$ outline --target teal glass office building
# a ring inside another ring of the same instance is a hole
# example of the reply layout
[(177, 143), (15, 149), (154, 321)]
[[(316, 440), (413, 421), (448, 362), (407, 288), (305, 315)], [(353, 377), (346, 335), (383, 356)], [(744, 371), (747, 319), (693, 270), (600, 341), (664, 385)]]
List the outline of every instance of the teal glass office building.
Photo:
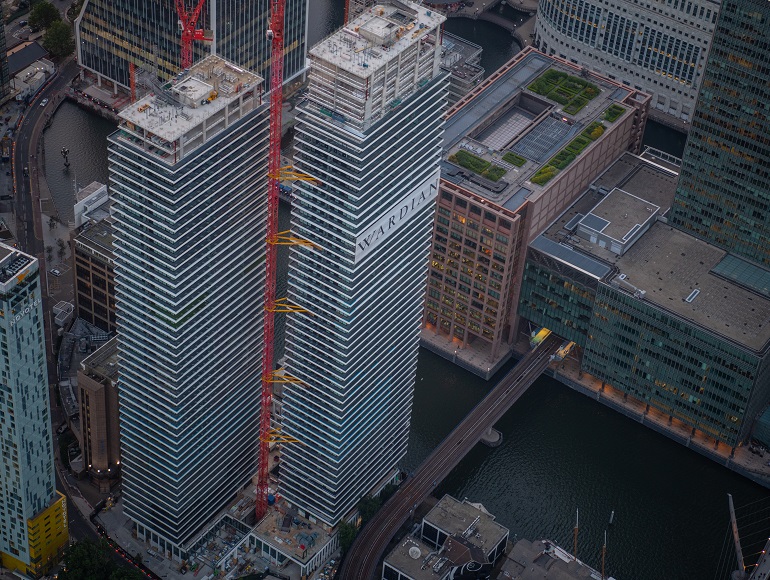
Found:
[(723, 0), (708, 59), (701, 90), (683, 158), (680, 180), (672, 214), (672, 223), (698, 237), (754, 262), (770, 267), (770, 110), (770, 69), (767, 65), (770, 52), (770, 3), (765, 0)]

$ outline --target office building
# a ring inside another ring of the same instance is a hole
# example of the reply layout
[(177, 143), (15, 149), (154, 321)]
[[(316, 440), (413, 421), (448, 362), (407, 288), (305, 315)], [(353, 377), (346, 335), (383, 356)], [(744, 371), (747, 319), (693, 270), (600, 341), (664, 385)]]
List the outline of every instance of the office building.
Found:
[(83, 456), (83, 465), (92, 481), (103, 491), (108, 491), (118, 478), (120, 469), (120, 450), (118, 412), (118, 360), (117, 339), (113, 338), (81, 362), (81, 367), (78, 371), (79, 409), (81, 435), (80, 444)]
[[(179, 18), (173, 1), (149, 2), (143, 0), (86, 0), (83, 9), (75, 22), (75, 34), (78, 62), (85, 69), (97, 75), (100, 82), (104, 79), (126, 88), (130, 87), (129, 68), (130, 62), (151, 72), (157, 70), (159, 77), (168, 78), (177, 73), (181, 63)], [(269, 26), (269, 0), (210, 0), (204, 4), (198, 28), (206, 31), (206, 36), (211, 42), (193, 41), (193, 53), (195, 61), (209, 54), (218, 55), (265, 78), (269, 78), (270, 44), (267, 34)], [(307, 0), (286, 0), (284, 42), (285, 49), (284, 78), (287, 82), (303, 73), (306, 56)], [(197, 1), (185, 3), (190, 11)]]
[(109, 137), (111, 194), (113, 198), (115, 265), (118, 337), (120, 416), (124, 513), (136, 523), (136, 535), (176, 559), (187, 559), (187, 550), (203, 527), (256, 474), (258, 449), (259, 386), (261, 373), (268, 127), (262, 96), (262, 79), (216, 56), (199, 61), (167, 91), (147, 96), (121, 111), (119, 129)]
[(448, 111), (444, 135), (440, 191), (434, 228), (422, 345), (487, 379), (510, 357), (517, 335), (518, 322), (516, 308), (527, 243), (567, 207), (610, 162), (625, 151), (639, 151), (650, 96), (594, 74), (586, 74), (578, 67), (530, 48), (521, 52)]
[(649, 2), (621, 0), (544, 0), (539, 3), (535, 28), (535, 45), (544, 53), (555, 55), (615, 80), (624, 85), (652, 94), (651, 111), (685, 121), (692, 119), (712, 36), (720, 7), (720, 0), (672, 0)]
[(65, 497), (56, 490), (54, 475), (54, 455), (51, 422), (39, 269), (38, 259), (0, 243), (0, 363), (3, 369), (2, 390), (0, 394), (0, 429), (2, 433), (2, 453), (0, 457), (0, 489), (2, 496), (0, 507), (0, 554), (3, 568), (37, 578), (57, 563), (68, 542), (68, 522)]
[(767, 274), (713, 245), (674, 228), (667, 221), (677, 182), (677, 164), (646, 152), (643, 159), (626, 153), (589, 187), (585, 194), (530, 244), (519, 303), (520, 314), (535, 326), (544, 326), (577, 345), (581, 371), (636, 400), (711, 438), (715, 443), (735, 447), (748, 438), (752, 422), (770, 401), (770, 324), (770, 298), (766, 290)]
[(447, 91), (446, 75), (440, 71), (440, 27), (446, 18), (412, 2), (383, 1), (310, 50), (309, 100), (298, 112), (295, 161), (297, 168), (320, 181), (317, 185), (299, 182), (292, 210), (292, 234), (319, 244), (320, 250), (292, 246), (289, 269), (289, 302), (306, 308), (310, 314), (289, 314), (286, 335), (286, 370), (303, 383), (286, 385), (282, 408), (284, 432), (306, 444), (284, 445), (280, 489), (288, 503), (326, 526), (333, 526), (352, 511), (361, 496), (375, 492), (397, 476), (397, 467), (406, 452), (430, 242), (438, 180), (442, 117)]
[(117, 332), (114, 259), (114, 230), (112, 218), (105, 218), (97, 222), (87, 222), (80, 231), (72, 234), (71, 244), (75, 275), (75, 306), (78, 317), (107, 332)]
[(770, 4), (757, 0), (742, 2), (733, 0), (723, 2), (704, 76), (704, 82), (684, 154), (680, 180), (673, 209), (672, 222), (675, 226), (747, 260), (770, 268), (770, 190), (768, 186), (770, 161), (770, 124), (766, 111), (770, 96), (770, 71), (766, 66), (770, 40)]

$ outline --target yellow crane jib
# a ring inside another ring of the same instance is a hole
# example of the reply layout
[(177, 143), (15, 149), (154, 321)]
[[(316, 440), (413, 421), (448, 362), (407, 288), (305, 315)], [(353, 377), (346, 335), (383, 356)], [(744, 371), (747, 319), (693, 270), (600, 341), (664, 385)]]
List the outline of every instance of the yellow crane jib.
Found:
[(299, 443), (305, 446), (305, 443), (294, 437), (288, 435), (284, 435), (280, 429), (274, 428), (275, 429), (270, 429), (266, 436), (259, 438), (263, 441), (267, 441), (269, 443)]
[(287, 298), (278, 298), (274, 303), (272, 308), (267, 308), (265, 309), (272, 312), (283, 313), (305, 313), (312, 314), (310, 311), (303, 307), (289, 303)]
[(320, 251), (322, 248), (313, 242), (300, 238), (291, 236), (290, 229), (282, 232), (278, 232), (275, 237), (268, 239), (267, 242), (274, 245), (298, 245), (312, 248)]
[(281, 181), (303, 181), (311, 183), (315, 185), (320, 185), (320, 180), (304, 173), (293, 169), (291, 166), (282, 166), (277, 174), (268, 174), (268, 177), (277, 179)]
[(304, 384), (303, 381), (285, 372), (284, 368), (280, 368), (272, 372), (272, 373), (267, 380), (273, 383), (285, 383), (300, 384)]

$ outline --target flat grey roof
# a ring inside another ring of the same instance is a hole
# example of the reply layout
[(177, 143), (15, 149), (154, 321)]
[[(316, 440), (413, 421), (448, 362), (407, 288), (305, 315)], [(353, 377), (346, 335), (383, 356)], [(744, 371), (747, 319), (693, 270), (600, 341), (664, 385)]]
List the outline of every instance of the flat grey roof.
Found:
[(118, 360), (117, 337), (109, 340), (90, 355), (82, 360), (81, 364), (84, 370), (91, 370), (101, 376), (112, 379), (116, 377), (118, 373)]
[(114, 227), (111, 218), (107, 218), (86, 226), (75, 238), (76, 242), (80, 242), (101, 254), (112, 257), (114, 249)]
[[(592, 244), (567, 230), (575, 224), (578, 215), (588, 216), (596, 206), (611, 196), (607, 195), (616, 188), (620, 188), (625, 192), (649, 202), (660, 208), (660, 215), (665, 215), (673, 200), (676, 188), (677, 176), (666, 169), (631, 153), (625, 153), (611, 165), (590, 185), (588, 190), (579, 198), (543, 232), (542, 236), (558, 243), (563, 243), (573, 247), (584, 255), (589, 255), (607, 264), (615, 264), (617, 255), (608, 248), (602, 248), (596, 244)], [(608, 203), (605, 209), (613, 211), (612, 204)], [(647, 204), (640, 209), (646, 211)]]
[(449, 536), (456, 535), (461, 537), (472, 525), (476, 530), (465, 539), (468, 543), (481, 549), (486, 556), (509, 532), (506, 528), (494, 521), (494, 516), (482, 510), (468, 502), (462, 502), (446, 494), (424, 518), (424, 521), (446, 532)]
[(436, 580), (442, 578), (447, 572), (446, 565), (439, 567), (437, 572), (433, 572), (433, 566), (438, 564), (439, 559), (434, 550), (418, 538), (407, 536), (401, 540), (385, 559), (385, 563), (415, 580)]
[(609, 273), (612, 268), (598, 260), (577, 251), (563, 244), (555, 242), (541, 235), (536, 238), (530, 243), (530, 247), (542, 252), (576, 269), (586, 273), (592, 276), (598, 280), (601, 279)]
[(659, 212), (661, 208), (649, 201), (636, 196), (618, 188), (615, 188), (606, 196), (581, 220), (581, 224), (615, 240), (622, 242), (628, 241), (632, 234)]
[(496, 580), (581, 580), (586, 579), (597, 580), (601, 578), (600, 574), (582, 562), (573, 560), (564, 550), (545, 540), (530, 541), (523, 539), (517, 542), (505, 557), (497, 574), (492, 576)]
[[(711, 272), (726, 255), (725, 251), (658, 221), (634, 246), (618, 259), (616, 266), (627, 276), (626, 282), (646, 292), (644, 300), (673, 312), (683, 318), (758, 352), (764, 350), (770, 341), (770, 300)], [(697, 289), (700, 293), (690, 302), (684, 301)]]

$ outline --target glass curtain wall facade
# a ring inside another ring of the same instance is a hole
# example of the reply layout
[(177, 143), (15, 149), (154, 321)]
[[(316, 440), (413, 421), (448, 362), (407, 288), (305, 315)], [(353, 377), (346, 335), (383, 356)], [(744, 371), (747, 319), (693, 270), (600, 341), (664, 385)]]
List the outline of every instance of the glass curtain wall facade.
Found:
[(686, 145), (671, 221), (676, 226), (698, 237), (765, 266), (770, 267), (770, 143), (767, 137), (770, 133), (770, 68), (766, 67), (770, 50), (770, 3), (763, 0), (724, 0), (714, 36), (696, 112)]
[[(160, 77), (169, 78), (178, 72), (180, 64), (180, 41), (179, 20), (173, 0), (86, 0), (82, 12), (76, 20), (76, 43), (79, 63), (82, 67), (125, 87), (129, 87), (129, 61), (149, 71), (157, 70)], [(199, 27), (210, 31), (214, 44), (193, 41), (193, 52), (195, 61), (212, 52), (269, 79), (270, 44), (267, 38), (269, 19), (269, 0), (207, 0), (199, 20)], [(286, 0), (284, 79), (288, 81), (304, 72), (306, 54), (307, 0)], [(194, 3), (188, 0), (186, 4), (190, 9)]]
[(753, 352), (617, 288), (568, 266), (552, 257), (530, 248), (526, 265), (519, 307), (520, 314), (534, 325), (547, 327), (556, 334), (583, 347), (581, 370), (640, 400), (733, 447), (745, 439), (766, 395), (761, 387), (770, 381), (770, 357)]
[[(419, 34), (400, 35), (376, 67), (359, 68), (360, 76), (348, 72), (341, 58), (338, 73), (332, 73), (336, 55), (316, 45), (311, 54), (309, 102), (299, 111), (296, 141), (296, 167), (321, 181), (318, 185), (300, 183), (292, 209), (292, 234), (317, 243), (322, 249), (290, 248), (289, 301), (307, 308), (311, 314), (290, 314), (286, 324), (286, 370), (303, 384), (287, 384), (283, 404), (283, 431), (305, 443), (284, 445), (280, 489), (287, 502), (331, 527), (350, 513), (362, 496), (376, 491), (396, 474), (397, 465), (406, 453), (439, 167), (442, 133), (442, 113), (446, 103), (447, 78), (440, 70), (440, 45), (435, 42), (442, 17), (419, 8)], [(383, 18), (412, 17), (411, 4), (404, 10), (386, 5)], [(369, 83), (370, 71), (372, 91), (358, 91), (353, 82)], [(341, 46), (341, 41), (332, 39), (328, 46)], [(333, 110), (351, 110), (351, 117)], [(329, 61), (315, 54), (329, 54)]]
[[(256, 102), (260, 97), (241, 94), (241, 105), (236, 98), (226, 106), (231, 125), (223, 127), (223, 110), (211, 114), (209, 128), (189, 127), (197, 147), (189, 148), (180, 161), (156, 155), (157, 134), (145, 142), (137, 137), (140, 128), (127, 120), (109, 139), (110, 184), (115, 222), (115, 270), (118, 328), (120, 423), (125, 514), (136, 523), (137, 534), (176, 559), (185, 559), (187, 544), (257, 471), (262, 339), (268, 126), (265, 106), (246, 104), (247, 97)], [(202, 114), (183, 111), (179, 118)], [(204, 113), (216, 105), (206, 104)], [(131, 106), (132, 113), (143, 101)]]
[(3, 567), (27, 574), (38, 575), (51, 566), (51, 560), (68, 541), (66, 509), (63, 517), (51, 518), (51, 512), (61, 508), (55, 486), (53, 448), (40, 279), (37, 259), (0, 243), (0, 364), (3, 370), (0, 385), (0, 429), (2, 452), (0, 456), (0, 545)]
[(760, 356), (720, 338), (616, 288), (601, 283), (598, 290), (592, 322), (583, 360), (583, 369), (590, 374), (731, 446), (735, 446), (747, 436), (749, 427), (759, 409), (753, 408), (759, 398), (756, 387), (768, 378)]
[(705, 61), (720, 5), (719, 0), (667, 0), (644, 4), (626, 0), (542, 0), (538, 7), (535, 45), (546, 54), (557, 55), (653, 95), (652, 108), (685, 120), (692, 118)]

